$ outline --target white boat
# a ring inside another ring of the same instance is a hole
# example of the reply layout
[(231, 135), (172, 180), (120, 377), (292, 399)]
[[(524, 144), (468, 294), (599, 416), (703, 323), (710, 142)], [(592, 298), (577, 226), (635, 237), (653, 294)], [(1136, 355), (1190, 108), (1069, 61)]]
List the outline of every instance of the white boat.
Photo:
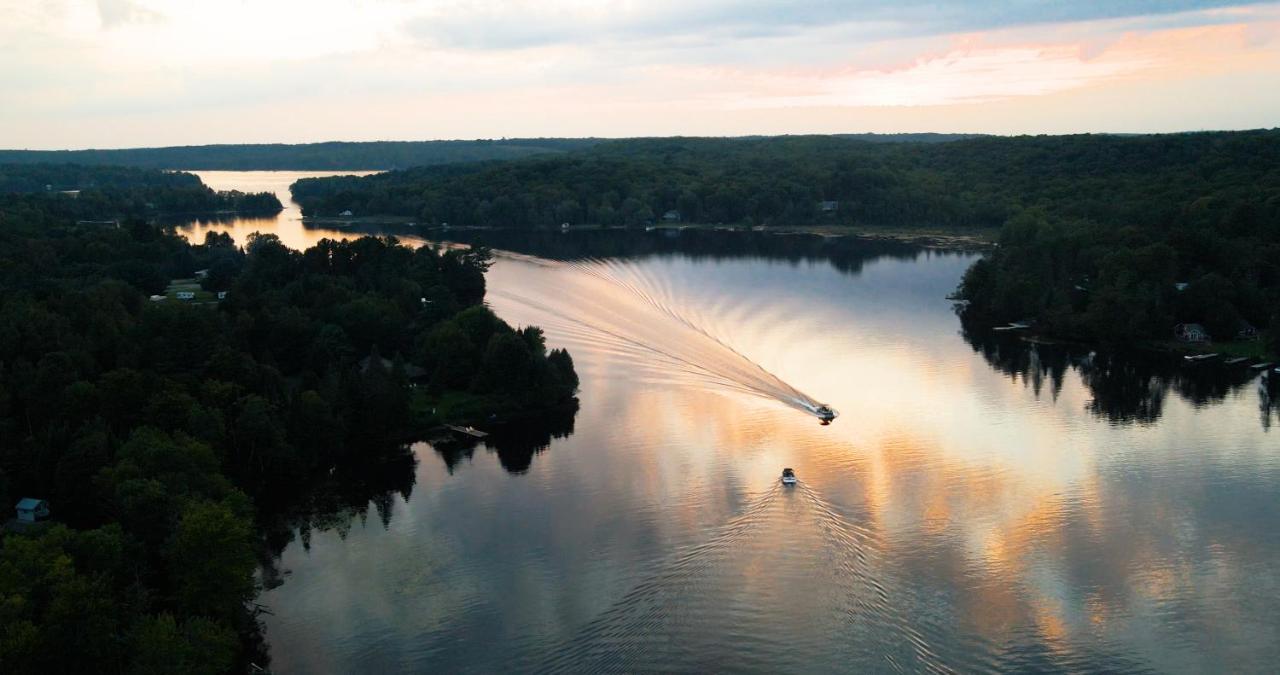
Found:
[(1184, 356), (1184, 360), (1191, 362), (1196, 362), (1213, 358), (1217, 356), (1217, 353), (1208, 353), (1206, 354), (1190, 355)]
[(781, 480), (782, 483), (788, 485), (793, 485), (797, 483), (797, 479), (792, 468), (784, 468), (782, 473)]
[(827, 424), (834, 420), (838, 413), (830, 407), (826, 405), (821, 405), (814, 410), (814, 414), (821, 420), (823, 424)]

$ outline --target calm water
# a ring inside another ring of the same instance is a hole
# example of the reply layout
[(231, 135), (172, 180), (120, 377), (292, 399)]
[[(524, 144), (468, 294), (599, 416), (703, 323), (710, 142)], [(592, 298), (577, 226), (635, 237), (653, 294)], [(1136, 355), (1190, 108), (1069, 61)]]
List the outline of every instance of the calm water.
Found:
[[(344, 483), (332, 483), (269, 537), (278, 556), (264, 568), (267, 635), (277, 673), (552, 670), (813, 672), (1038, 670), (1204, 672), (1272, 670), (1280, 652), (1280, 444), (1274, 430), (1276, 392), (1250, 370), (1108, 356), (1079, 349), (1030, 344), (1007, 334), (965, 333), (945, 298), (975, 255), (797, 237), (653, 233), (526, 236), (508, 242), (489, 274), (489, 303), (510, 323), (543, 325), (550, 345), (570, 348), (583, 381), (577, 414), (471, 448), (414, 446), (411, 456)], [(794, 395), (833, 405), (842, 416), (821, 427)], [(802, 482), (792, 489), (777, 483), (782, 466), (794, 467)]]
[(369, 175), (370, 171), (322, 172), (268, 171), (192, 171), (207, 185), (216, 190), (238, 190), (244, 192), (273, 192), (285, 208), (275, 217), (243, 217), (206, 219), (186, 224), (179, 228), (193, 243), (203, 243), (206, 231), (228, 232), (239, 242), (243, 243), (252, 232), (275, 233), (287, 246), (303, 249), (313, 245), (323, 238), (348, 235), (338, 231), (303, 227), (300, 207), (293, 202), (288, 187), (297, 180), (308, 177), (323, 177), (339, 175)]

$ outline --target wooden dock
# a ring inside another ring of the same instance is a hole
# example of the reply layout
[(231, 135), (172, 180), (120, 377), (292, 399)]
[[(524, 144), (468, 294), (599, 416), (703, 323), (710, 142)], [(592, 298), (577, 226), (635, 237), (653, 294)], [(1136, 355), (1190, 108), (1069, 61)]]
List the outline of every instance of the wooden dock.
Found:
[(484, 438), (488, 436), (488, 433), (469, 426), (467, 427), (463, 427), (455, 425), (443, 425), (447, 428), (455, 432), (468, 435), (477, 438)]

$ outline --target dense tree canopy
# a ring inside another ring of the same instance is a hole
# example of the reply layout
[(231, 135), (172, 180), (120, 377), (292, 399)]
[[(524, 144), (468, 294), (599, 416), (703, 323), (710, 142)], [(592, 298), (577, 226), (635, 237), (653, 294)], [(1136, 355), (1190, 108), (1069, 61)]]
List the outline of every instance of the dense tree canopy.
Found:
[(585, 139), (520, 139), (421, 141), (332, 142), (301, 144), (237, 144), (104, 150), (40, 151), (16, 150), (0, 150), (0, 163), (76, 163), (86, 165), (111, 165), (162, 169), (283, 170), (371, 170), (490, 160), (516, 159), (541, 154), (560, 153), (588, 146), (598, 141)]
[(571, 224), (637, 225), (660, 220), (671, 211), (683, 222), (773, 225), (841, 224), (927, 226), (998, 226), (1021, 211), (1039, 206), (1062, 218), (1081, 218), (1112, 226), (1163, 226), (1193, 205), (1208, 212), (1248, 202), (1253, 210), (1235, 216), (1245, 220), (1275, 212), (1279, 191), (1280, 130), (1122, 137), (1106, 135), (968, 138), (943, 142), (872, 143), (857, 137), (817, 136), (733, 139), (671, 138), (604, 142), (573, 153), (515, 161), (419, 168), (359, 178), (304, 179), (292, 188), (305, 213), (324, 217), (349, 210), (358, 215), (399, 215), (434, 224), (529, 227)]
[(4, 198), (6, 211), (13, 214), (25, 203), (32, 209), (55, 217), (105, 221), (125, 216), (148, 217), (170, 214), (206, 213), (223, 211), (251, 214), (275, 214), (284, 208), (273, 193), (245, 193), (237, 191), (215, 191), (206, 186), (193, 173), (165, 172), (124, 167), (95, 167), (66, 164), (0, 165), (0, 198)]
[[(48, 500), (57, 526), (4, 534), (0, 542), (0, 660), (6, 672), (224, 672), (251, 659), (256, 624), (251, 612), (257, 556), (255, 518), (288, 499), (306, 477), (399, 456), (405, 443), (442, 418), (431, 413), (441, 399), (461, 400), (476, 415), (511, 415), (571, 401), (578, 382), (567, 353), (546, 350), (538, 328), (512, 329), (483, 306), (488, 251), (405, 247), (391, 239), (327, 240), (302, 253), (287, 248), (272, 235), (256, 236), (243, 248), (216, 232), (195, 246), (137, 218), (146, 207), (126, 212), (122, 228), (75, 223), (60, 200), (41, 195), (0, 198), (0, 503), (11, 505), (24, 496)], [(209, 269), (205, 287), (228, 292), (225, 299), (200, 304), (147, 297), (199, 269)]]
[[(68, 163), (190, 170), (211, 169), (238, 170), (381, 170), (466, 162), (519, 159), (539, 155), (564, 153), (589, 147), (602, 141), (594, 138), (546, 138), (415, 141), (331, 142), (299, 144), (234, 144), (107, 150), (35, 151), (27, 150), (0, 150), (0, 163), (28, 164), (39, 163)], [(859, 134), (846, 136), (876, 142), (940, 142), (969, 136), (954, 134)]]

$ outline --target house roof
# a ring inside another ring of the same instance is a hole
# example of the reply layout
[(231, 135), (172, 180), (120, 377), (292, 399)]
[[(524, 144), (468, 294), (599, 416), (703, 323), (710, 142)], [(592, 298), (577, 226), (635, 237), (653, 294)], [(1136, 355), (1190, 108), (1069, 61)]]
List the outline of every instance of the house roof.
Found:
[(46, 501), (45, 500), (33, 498), (23, 498), (16, 504), (16, 509), (21, 510), (33, 510), (37, 508)]

